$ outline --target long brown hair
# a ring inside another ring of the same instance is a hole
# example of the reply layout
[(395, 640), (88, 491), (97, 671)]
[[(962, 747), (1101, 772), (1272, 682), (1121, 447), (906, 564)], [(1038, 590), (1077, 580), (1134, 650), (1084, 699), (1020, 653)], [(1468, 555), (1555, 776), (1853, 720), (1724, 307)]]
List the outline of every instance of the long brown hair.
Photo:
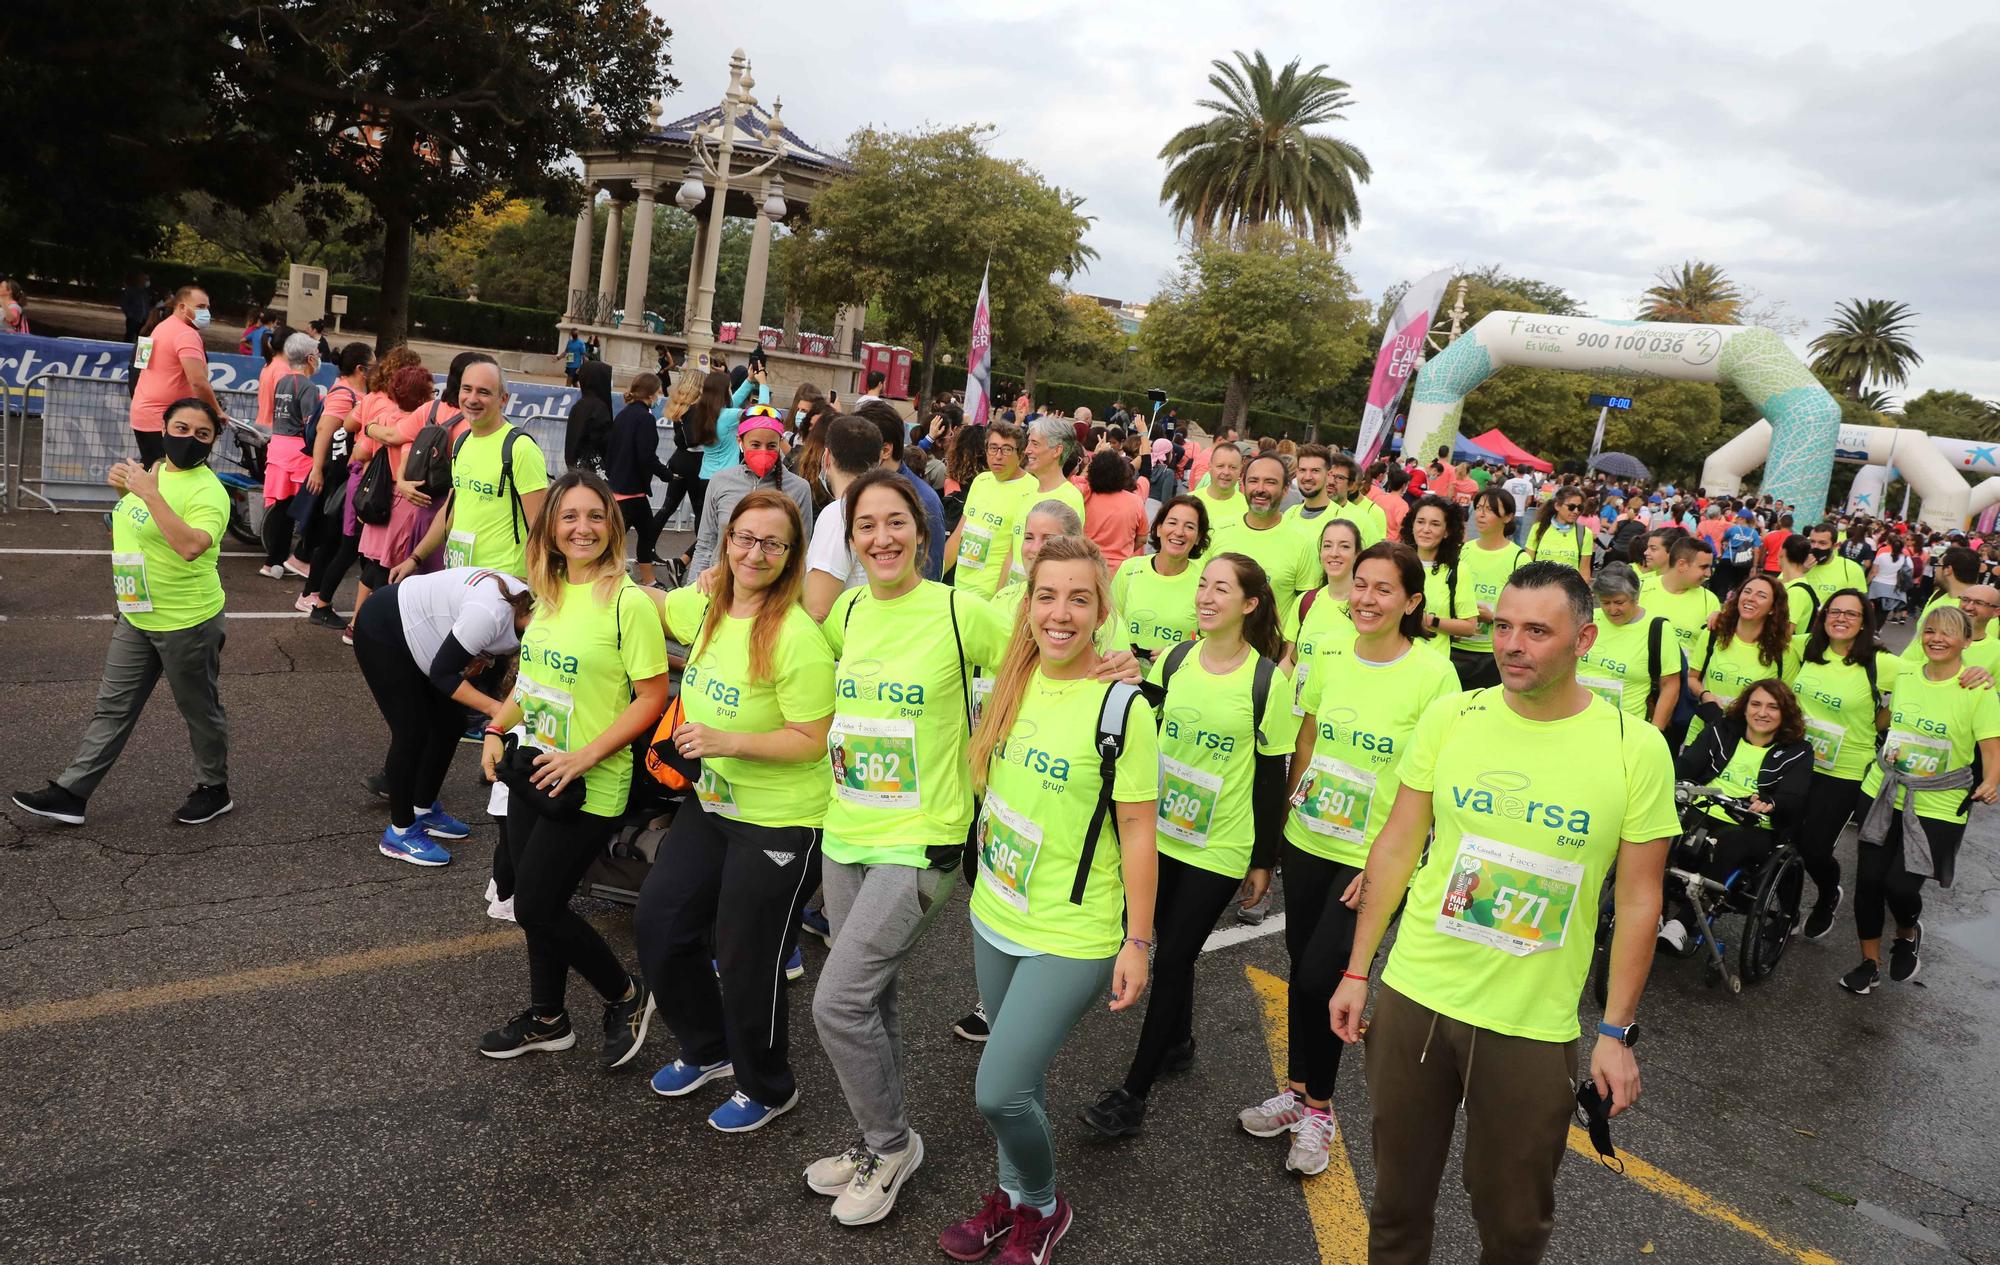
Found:
[(731, 377), (726, 370), (711, 370), (702, 381), (700, 397), (684, 416), (690, 437), (696, 446), (706, 447), (717, 442), (717, 423), (722, 412), (729, 408), (732, 396)]
[[(593, 583), (593, 598), (601, 605), (609, 601), (624, 578), (622, 516), (611, 488), (594, 472), (574, 468), (567, 471), (549, 486), (540, 512), (531, 526), (526, 547), (529, 586), (538, 603), (545, 603), (551, 611), (559, 610), (565, 583)], [(600, 499), (606, 518), (600, 550), (584, 575), (572, 576), (557, 539), (560, 508), (567, 493), (578, 488), (586, 488)]]
[(1772, 602), (1762, 632), (1757, 641), (1758, 661), (1766, 667), (1779, 667), (1789, 649), (1791, 629), (1786, 589), (1774, 577), (1759, 574), (1750, 576), (1723, 607), (1718, 617), (1715, 630), (1717, 643), (1726, 644), (1734, 639), (1740, 616), (1740, 602), (1743, 589), (1752, 583), (1762, 583), (1770, 590)]
[[(1028, 682), (1040, 662), (1040, 651), (1029, 613), (1039, 571), (1050, 563), (1084, 561), (1093, 564), (1099, 615), (1106, 618), (1112, 607), (1110, 577), (1097, 544), (1082, 536), (1057, 536), (1044, 541), (1035, 561), (1030, 565), (1023, 600), (1017, 604), (1012, 635), (990, 696), (969, 745), (968, 758), (975, 788), (983, 791), (987, 783), (987, 771), (994, 752), (1014, 726)], [(1094, 654), (1095, 628), (1083, 653)]]
[(773, 678), (775, 649), (784, 623), (791, 610), (801, 602), (805, 568), (804, 527), (797, 506), (789, 497), (764, 488), (749, 493), (734, 507), (722, 534), (723, 560), (692, 657), (698, 656), (716, 633), (736, 597), (733, 570), (726, 559), (730, 532), (746, 513), (758, 510), (779, 511), (785, 519), (791, 542), (778, 577), (763, 593), (761, 605), (752, 623), (749, 641), (749, 670), (752, 683), (767, 683)]

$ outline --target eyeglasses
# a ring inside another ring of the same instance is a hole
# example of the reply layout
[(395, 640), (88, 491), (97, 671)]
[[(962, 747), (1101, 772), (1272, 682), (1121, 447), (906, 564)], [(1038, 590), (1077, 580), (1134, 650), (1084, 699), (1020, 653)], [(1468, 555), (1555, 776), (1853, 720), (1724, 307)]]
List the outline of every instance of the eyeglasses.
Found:
[(736, 548), (746, 553), (754, 550), (766, 557), (783, 557), (792, 547), (791, 543), (773, 538), (762, 538), (747, 532), (733, 531), (728, 534), (729, 542)]

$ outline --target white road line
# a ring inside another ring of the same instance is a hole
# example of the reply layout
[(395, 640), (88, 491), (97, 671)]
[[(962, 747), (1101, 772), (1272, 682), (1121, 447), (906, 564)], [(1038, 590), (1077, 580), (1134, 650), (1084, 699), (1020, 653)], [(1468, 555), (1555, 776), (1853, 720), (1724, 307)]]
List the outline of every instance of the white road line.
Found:
[(1213, 932), (1204, 943), (1202, 952), (1210, 952), (1282, 932), (1286, 926), (1285, 914), (1281, 912), (1267, 917), (1263, 923), (1254, 925), (1241, 924)]

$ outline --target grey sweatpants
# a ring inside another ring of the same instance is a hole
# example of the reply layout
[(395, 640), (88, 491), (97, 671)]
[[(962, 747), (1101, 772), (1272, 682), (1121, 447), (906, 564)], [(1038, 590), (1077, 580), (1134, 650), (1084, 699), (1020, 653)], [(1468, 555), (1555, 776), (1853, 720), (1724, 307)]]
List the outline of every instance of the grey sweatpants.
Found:
[(944, 909), (958, 874), (957, 869), (923, 869), (898, 865), (850, 865), (823, 858), (821, 871), (825, 910), (834, 939), (813, 1000), (813, 1016), (821, 1044), (833, 1066), (867, 1147), (878, 1154), (898, 1153), (908, 1145), (909, 1129), (904, 1100), (903, 1053), (897, 986), (903, 960)]
[(219, 662), (225, 638), (224, 615), (220, 612), (202, 624), (169, 632), (148, 632), (135, 628), (121, 616), (115, 620), (95, 709), (72, 763), (56, 779), (57, 785), (87, 800), (121, 754), (156, 683), (164, 675), (188, 729), (198, 785), (221, 785), (227, 782), (227, 723), (219, 692)]

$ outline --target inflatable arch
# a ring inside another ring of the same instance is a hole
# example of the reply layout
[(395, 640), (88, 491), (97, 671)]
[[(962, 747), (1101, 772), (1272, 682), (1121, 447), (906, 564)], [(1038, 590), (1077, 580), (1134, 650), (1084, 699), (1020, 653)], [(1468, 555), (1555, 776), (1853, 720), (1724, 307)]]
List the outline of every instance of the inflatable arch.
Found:
[[(1839, 426), (1833, 453), (1838, 460), (1897, 470), (1921, 500), (1920, 520), (1945, 531), (1963, 528), (1968, 513), (1970, 489), (1940, 445), (1921, 430), (1886, 427)], [(1773, 427), (1762, 419), (1717, 449), (1704, 464), (1701, 483), (1712, 494), (1732, 494), (1740, 490), (1743, 475), (1763, 462), (1772, 441)], [(1792, 502), (1799, 507), (1798, 522), (1817, 522), (1818, 512), (1804, 516), (1802, 503)], [(1864, 492), (1879, 477), (1886, 487), (1886, 474), (1860, 484)], [(1783, 498), (1783, 494), (1766, 482), (1766, 489)], [(1868, 512), (1881, 513), (1883, 507), (1876, 503)], [(1946, 441), (1956, 447), (1964, 441)]]
[(1404, 452), (1425, 455), (1454, 442), (1466, 395), (1498, 369), (1510, 365), (1715, 383), (1728, 381), (1773, 422), (1764, 489), (1797, 506), (1800, 512), (1816, 519), (1824, 510), (1840, 414), (1839, 405), (1772, 331), (1759, 327), (1639, 322), (1494, 311), (1422, 366), (1415, 384), (1405, 432)]

